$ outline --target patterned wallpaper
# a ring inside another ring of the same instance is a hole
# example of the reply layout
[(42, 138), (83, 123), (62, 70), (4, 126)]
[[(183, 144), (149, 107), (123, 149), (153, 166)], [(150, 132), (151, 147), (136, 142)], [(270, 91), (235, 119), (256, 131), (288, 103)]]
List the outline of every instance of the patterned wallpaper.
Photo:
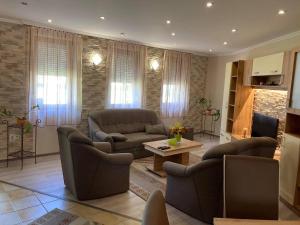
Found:
[[(26, 90), (27, 77), (26, 48), (26, 26), (22, 25), (0, 22), (0, 105), (9, 105), (10, 109), (16, 113), (20, 113), (26, 110), (26, 103), (27, 99)], [(108, 39), (99, 38), (88, 36), (83, 36), (82, 75), (82, 92), (83, 103), (82, 120), (79, 129), (86, 133), (88, 132), (87, 116), (89, 112), (104, 109), (105, 105), (106, 85), (106, 59)], [(144, 85), (144, 107), (155, 111), (160, 115), (160, 106), (161, 86), (163, 54), (164, 50), (159, 48), (147, 47), (147, 52), (146, 67)], [(196, 131), (200, 131), (201, 121), (199, 109), (196, 103), (197, 99), (204, 96), (208, 61), (207, 57), (192, 55), (192, 61), (190, 85), (190, 94), (189, 111), (184, 120), (185, 125), (194, 127)], [(0, 128), (0, 160), (5, 156), (5, 143), (6, 134), (2, 125)], [(100, 64), (96, 66), (91, 63), (91, 57), (94, 52), (99, 52), (102, 56), (103, 60)], [(149, 63), (154, 58), (159, 60), (160, 66), (158, 71), (152, 71), (149, 67)], [(31, 148), (31, 145), (27, 143), (25, 148)]]
[(278, 137), (278, 141), (281, 142), (281, 141), (285, 126), (286, 113), (287, 95), (287, 91), (270, 90), (260, 89), (255, 89), (254, 102), (254, 111), (257, 112), (274, 117), (279, 119)]

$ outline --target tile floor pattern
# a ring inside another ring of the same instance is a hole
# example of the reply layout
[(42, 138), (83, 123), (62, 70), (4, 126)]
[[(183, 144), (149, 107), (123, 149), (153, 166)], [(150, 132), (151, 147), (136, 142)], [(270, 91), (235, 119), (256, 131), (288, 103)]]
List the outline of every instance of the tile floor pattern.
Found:
[(0, 182), (0, 224), (3, 225), (25, 225), (47, 213), (55, 208), (57, 208), (85, 218), (91, 221), (94, 221), (104, 225), (139, 225), (140, 222), (133, 220), (114, 214), (73, 202), (63, 200), (46, 195), (35, 192), (15, 186)]

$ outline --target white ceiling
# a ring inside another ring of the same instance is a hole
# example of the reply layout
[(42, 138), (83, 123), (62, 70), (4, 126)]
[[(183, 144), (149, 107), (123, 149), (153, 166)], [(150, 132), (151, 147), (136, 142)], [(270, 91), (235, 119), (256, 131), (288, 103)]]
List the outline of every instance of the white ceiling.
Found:
[[(48, 25), (47, 20), (52, 19), (51, 26), (75, 32), (117, 39), (126, 39), (154, 46), (200, 53), (208, 53), (208, 49), (213, 49), (215, 54), (221, 54), (234, 52), (280, 36), (300, 30), (300, 0), (214, 0), (214, 6), (209, 9), (205, 7), (206, 0), (0, 0), (0, 17), (5, 18), (21, 19), (25, 23), (34, 23)], [(277, 13), (280, 8), (286, 10), (287, 14), (280, 17)], [(232, 33), (231, 28), (239, 28), (238, 32)], [(170, 25), (165, 24), (166, 19), (173, 21)], [(99, 16), (105, 16), (105, 21), (100, 20)], [(27, 6), (22, 5), (21, 1), (28, 2)], [(121, 31), (125, 33), (125, 37), (120, 36)], [(228, 45), (224, 46), (223, 41), (228, 41)], [(171, 36), (172, 32), (176, 32), (176, 36)]]

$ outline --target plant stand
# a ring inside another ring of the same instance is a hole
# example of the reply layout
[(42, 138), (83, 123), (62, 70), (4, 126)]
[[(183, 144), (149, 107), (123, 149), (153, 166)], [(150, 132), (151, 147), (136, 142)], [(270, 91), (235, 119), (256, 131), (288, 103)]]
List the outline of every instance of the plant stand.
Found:
[[(37, 147), (36, 149), (37, 143), (37, 129), (42, 120), (38, 119), (37, 119), (35, 123), (34, 125), (33, 123), (34, 141), (34, 151), (28, 151), (24, 150), (24, 125), (20, 125), (16, 124), (9, 125), (7, 121), (6, 120), (7, 130), (7, 158), (6, 163), (8, 168), (9, 159), (17, 159), (21, 160), (21, 169), (23, 169), (24, 159), (24, 158), (33, 157), (34, 157), (35, 161), (35, 165), (37, 162), (36, 158), (37, 156)], [(21, 147), (20, 145), (20, 150), (12, 152), (9, 152), (9, 138), (10, 130), (12, 129), (18, 129), (19, 131), (20, 137), (20, 141)]]
[[(211, 137), (209, 138), (214, 138), (215, 136), (215, 131), (216, 121), (217, 115), (213, 114), (208, 114), (204, 112), (202, 114), (201, 132), (203, 135), (207, 134)], [(210, 124), (209, 123), (209, 128), (211, 129), (206, 130), (205, 127), (206, 121), (208, 120)]]

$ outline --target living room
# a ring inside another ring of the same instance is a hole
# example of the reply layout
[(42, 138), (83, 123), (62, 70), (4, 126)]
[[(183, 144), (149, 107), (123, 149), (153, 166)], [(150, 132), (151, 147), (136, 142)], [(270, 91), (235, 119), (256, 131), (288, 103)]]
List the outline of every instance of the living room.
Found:
[(68, 220), (65, 224), (162, 224), (300, 224), (300, 125), (299, 72), (300, 26), (300, 3), (296, 0), (230, 1), (131, 1), (79, 1), (64, 0), (46, 1), (15, 1), (3, 0), (0, 4), (0, 218), (0, 224), (55, 224)]

